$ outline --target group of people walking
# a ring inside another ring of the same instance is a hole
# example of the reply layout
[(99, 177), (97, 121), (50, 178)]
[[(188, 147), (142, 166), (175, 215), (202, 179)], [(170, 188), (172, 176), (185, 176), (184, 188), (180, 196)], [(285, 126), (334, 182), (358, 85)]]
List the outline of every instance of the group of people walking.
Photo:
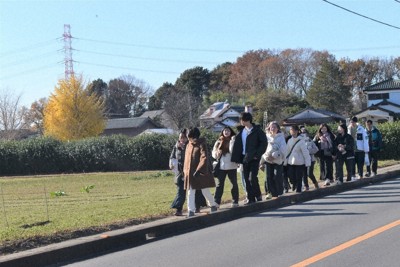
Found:
[[(335, 135), (327, 124), (321, 124), (315, 136), (311, 136), (305, 127), (291, 126), (288, 135), (281, 131), (280, 125), (275, 121), (269, 123), (264, 132), (261, 127), (253, 123), (251, 113), (242, 112), (240, 116), (240, 125), (237, 129), (238, 133), (229, 127), (225, 127), (221, 132), (210, 154), (207, 148), (206, 140), (200, 136), (200, 131), (196, 127), (181, 131), (179, 139), (173, 148), (170, 158), (170, 168), (174, 170), (177, 193), (171, 207), (177, 210), (175, 215), (181, 216), (184, 203), (187, 197), (188, 218), (194, 216), (204, 204), (200, 204), (201, 199), (197, 195), (204, 197), (212, 213), (219, 209), (227, 176), (231, 184), (232, 207), (237, 207), (239, 203), (239, 188), (237, 180), (238, 169), (240, 167), (243, 185), (247, 196), (244, 204), (248, 205), (263, 200), (258, 175), (259, 168), (266, 171), (265, 190), (267, 199), (275, 199), (282, 195), (290, 189), (298, 193), (309, 189), (308, 178), (310, 178), (315, 188), (319, 187), (318, 182), (314, 174), (314, 166), (317, 158), (320, 164), (320, 179), (325, 181), (323, 185), (328, 186), (333, 182), (333, 167), (335, 163), (335, 175), (337, 184), (342, 184), (344, 173), (343, 168), (345, 164), (347, 171), (347, 181), (355, 180), (355, 171), (357, 166), (358, 178), (363, 178), (363, 169), (365, 162), (367, 166), (367, 177), (377, 174), (378, 153), (382, 146), (382, 137), (378, 129), (372, 125), (372, 121), (368, 120), (365, 128), (360, 125), (356, 117), (352, 118), (349, 127), (344, 124), (339, 125)], [(212, 172), (212, 165), (210, 156), (219, 162), (219, 170), (215, 180)], [(216, 187), (214, 197), (210, 191), (212, 187)]]

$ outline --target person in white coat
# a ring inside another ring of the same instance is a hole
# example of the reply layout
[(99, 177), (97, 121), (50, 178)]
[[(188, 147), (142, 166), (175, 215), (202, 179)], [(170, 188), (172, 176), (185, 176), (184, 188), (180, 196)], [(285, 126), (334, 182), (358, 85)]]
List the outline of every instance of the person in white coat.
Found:
[(221, 204), (221, 199), (224, 191), (224, 187), (225, 181), (227, 174), (232, 186), (231, 192), (232, 196), (232, 207), (237, 207), (239, 199), (239, 192), (237, 180), (237, 172), (238, 164), (231, 161), (232, 151), (235, 138), (235, 132), (229, 127), (225, 127), (221, 132), (219, 138), (215, 143), (212, 152), (212, 157), (220, 161), (220, 170), (218, 174), (215, 195), (214, 193), (214, 198), (215, 202), (219, 205)]
[(302, 180), (304, 172), (305, 167), (310, 167), (311, 163), (311, 158), (305, 142), (303, 136), (299, 135), (299, 127), (296, 125), (290, 127), (290, 133), (292, 137), (288, 140), (287, 147), (285, 162), (284, 164), (288, 166), (289, 177), (293, 185), (293, 191), (295, 188), (297, 193), (301, 193), (302, 189)]
[(348, 129), (348, 133), (353, 137), (354, 141), (354, 145), (355, 165), (353, 171), (352, 179), (355, 180), (355, 171), (357, 166), (358, 177), (359, 179), (363, 178), (363, 169), (366, 157), (368, 159), (369, 146), (368, 135), (365, 129), (358, 123), (358, 117), (353, 117), (350, 122)]
[(260, 168), (266, 167), (266, 189), (267, 199), (271, 198), (274, 199), (283, 194), (283, 163), (285, 159), (286, 147), (286, 143), (284, 135), (280, 130), (279, 124), (275, 120), (267, 126), (266, 132), (268, 143), (266, 151), (263, 155), (260, 162)]

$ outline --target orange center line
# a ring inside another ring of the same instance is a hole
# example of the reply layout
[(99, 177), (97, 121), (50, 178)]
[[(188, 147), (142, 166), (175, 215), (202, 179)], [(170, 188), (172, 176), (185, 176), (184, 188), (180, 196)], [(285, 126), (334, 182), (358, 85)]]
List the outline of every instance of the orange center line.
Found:
[(376, 229), (370, 232), (346, 242), (333, 248), (311, 257), (303, 261), (293, 265), (290, 266), (292, 267), (296, 267), (307, 266), (334, 254), (339, 252), (352, 246), (365, 240), (375, 236), (379, 234), (392, 228), (400, 225), (400, 220), (398, 220), (391, 223)]

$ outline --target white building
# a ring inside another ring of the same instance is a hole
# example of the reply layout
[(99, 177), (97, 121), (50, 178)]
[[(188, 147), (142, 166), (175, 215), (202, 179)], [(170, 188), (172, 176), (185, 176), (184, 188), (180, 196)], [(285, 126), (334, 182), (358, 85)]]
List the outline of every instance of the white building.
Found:
[(400, 119), (400, 80), (389, 79), (372, 85), (365, 88), (363, 91), (367, 96), (367, 108), (354, 115), (365, 120), (371, 119), (374, 122), (381, 122), (392, 121)]

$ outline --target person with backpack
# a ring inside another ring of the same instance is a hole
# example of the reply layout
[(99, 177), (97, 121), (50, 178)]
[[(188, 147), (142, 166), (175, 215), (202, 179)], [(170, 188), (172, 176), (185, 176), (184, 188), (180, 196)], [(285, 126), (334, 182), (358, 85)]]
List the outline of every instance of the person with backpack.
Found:
[[(381, 132), (374, 126), (371, 120), (367, 120), (366, 125), (366, 131), (368, 136), (369, 148), (369, 153), (368, 153), (370, 165), (367, 165), (367, 172), (365, 176), (367, 177), (374, 176), (377, 174), (378, 162), (378, 155), (380, 151), (382, 148), (382, 142), (383, 144)], [(372, 174), (371, 171), (371, 166), (372, 168)]]

